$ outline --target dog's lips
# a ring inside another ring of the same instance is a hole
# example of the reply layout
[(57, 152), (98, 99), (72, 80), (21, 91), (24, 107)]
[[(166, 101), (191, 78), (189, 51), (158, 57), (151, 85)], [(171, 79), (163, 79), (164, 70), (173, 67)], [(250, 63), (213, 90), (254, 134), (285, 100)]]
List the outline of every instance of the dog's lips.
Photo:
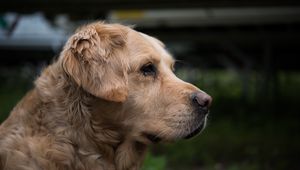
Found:
[(204, 129), (205, 124), (204, 120), (203, 122), (201, 122), (200, 126), (193, 131), (191, 133), (184, 137), (184, 139), (189, 139), (195, 136), (200, 132), (201, 132), (202, 129)]

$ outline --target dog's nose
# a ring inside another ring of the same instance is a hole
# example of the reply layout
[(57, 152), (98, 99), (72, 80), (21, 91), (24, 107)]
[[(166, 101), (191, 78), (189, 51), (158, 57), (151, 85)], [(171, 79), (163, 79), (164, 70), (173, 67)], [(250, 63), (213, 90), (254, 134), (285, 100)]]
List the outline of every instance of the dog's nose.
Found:
[(194, 107), (195, 107), (201, 112), (205, 114), (207, 114), (208, 113), (208, 109), (211, 105), (212, 101), (212, 97), (207, 94), (203, 92), (194, 92), (193, 94), (192, 92), (191, 99)]

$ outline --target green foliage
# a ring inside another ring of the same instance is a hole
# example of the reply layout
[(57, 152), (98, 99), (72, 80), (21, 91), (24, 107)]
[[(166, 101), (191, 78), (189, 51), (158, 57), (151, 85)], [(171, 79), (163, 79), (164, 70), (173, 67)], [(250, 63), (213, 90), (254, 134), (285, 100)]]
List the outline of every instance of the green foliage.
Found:
[(13, 69), (4, 68), (0, 69), (0, 78), (2, 82), (1, 81), (0, 88), (0, 123), (5, 119), (13, 108), (17, 103), (25, 94), (31, 87), (32, 82), (33, 80), (33, 76), (36, 75), (31, 72), (33, 72), (32, 68), (28, 67), (18, 68), (20, 67)]
[(18, 100), (20, 100), (25, 93), (23, 90), (15, 89), (10, 89), (12, 90), (5, 88), (1, 87), (0, 90), (0, 122), (1, 122), (7, 117), (9, 113), (16, 104)]
[(163, 156), (154, 156), (149, 152), (148, 152), (145, 159), (142, 169), (143, 170), (165, 170), (166, 168), (166, 158)]

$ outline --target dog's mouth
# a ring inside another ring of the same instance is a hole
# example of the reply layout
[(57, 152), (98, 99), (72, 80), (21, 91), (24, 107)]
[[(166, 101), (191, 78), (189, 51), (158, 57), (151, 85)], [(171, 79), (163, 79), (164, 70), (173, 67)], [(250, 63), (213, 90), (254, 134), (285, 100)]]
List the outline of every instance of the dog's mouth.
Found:
[[(189, 139), (195, 136), (203, 130), (205, 126), (205, 122), (202, 122), (198, 128), (197, 128), (193, 131), (184, 137), (182, 138), (185, 139)], [(155, 144), (160, 142), (161, 140), (162, 142), (162, 138), (150, 133), (144, 133), (143, 136), (152, 143), (154, 143)]]
[[(205, 117), (197, 124), (196, 128), (194, 127), (192, 131), (186, 135), (184, 135), (180, 137), (176, 135), (174, 135), (178, 137), (175, 137), (172, 135), (168, 137), (167, 136), (163, 137), (160, 136), (155, 133), (147, 132), (143, 132), (142, 134), (143, 138), (150, 142), (154, 144), (158, 143), (162, 141), (173, 141), (177, 139), (189, 139), (195, 136), (201, 132), (205, 127), (206, 123), (206, 117)], [(172, 136), (174, 137), (171, 137)]]
[(191, 124), (194, 124), (194, 129), (193, 127), (194, 131), (193, 129), (190, 133), (183, 137), (183, 139), (189, 139), (195, 136), (201, 132), (205, 127), (207, 119), (207, 112), (206, 114), (202, 114), (202, 116), (201, 116), (197, 119), (195, 120), (198, 120), (196, 124), (193, 123)]
[(193, 131), (191, 133), (184, 137), (184, 139), (189, 139), (195, 136), (204, 129), (205, 125), (205, 121), (201, 122), (200, 126)]

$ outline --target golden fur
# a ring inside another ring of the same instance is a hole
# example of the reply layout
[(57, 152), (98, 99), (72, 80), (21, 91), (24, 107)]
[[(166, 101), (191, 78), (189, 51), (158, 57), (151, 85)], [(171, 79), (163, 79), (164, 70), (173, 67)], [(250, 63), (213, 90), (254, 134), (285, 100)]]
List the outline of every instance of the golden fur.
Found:
[[(0, 169), (11, 170), (115, 170), (139, 169), (141, 165), (147, 146), (154, 142), (149, 139), (149, 134), (164, 141), (171, 141), (183, 138), (192, 132), (201, 123), (205, 123), (205, 117), (195, 113), (195, 109), (191, 106), (189, 98), (190, 94), (196, 91), (202, 93), (198, 88), (177, 78), (172, 71), (174, 61), (159, 40), (135, 31), (128, 27), (116, 24), (106, 24), (97, 22), (82, 27), (69, 39), (60, 55), (59, 59), (45, 69), (35, 82), (35, 86), (15, 107), (6, 121), (0, 125)], [(149, 63), (155, 65), (157, 74), (148, 76), (142, 74), (140, 70), (142, 66)]]

